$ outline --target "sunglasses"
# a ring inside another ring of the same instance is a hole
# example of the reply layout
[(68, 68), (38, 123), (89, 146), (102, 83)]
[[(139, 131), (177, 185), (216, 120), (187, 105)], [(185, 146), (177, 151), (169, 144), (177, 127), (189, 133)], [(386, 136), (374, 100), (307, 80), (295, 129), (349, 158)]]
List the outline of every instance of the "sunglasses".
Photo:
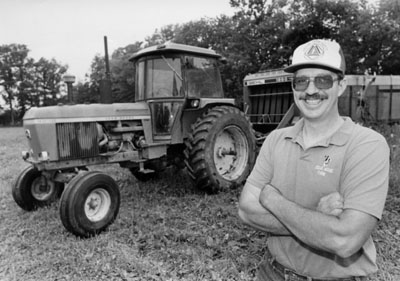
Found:
[(292, 86), (294, 90), (299, 91), (303, 91), (307, 89), (310, 83), (312, 80), (315, 86), (315, 87), (321, 90), (324, 90), (329, 89), (333, 86), (333, 82), (341, 79), (339, 78), (333, 78), (332, 76), (328, 75), (321, 75), (319, 76), (312, 77), (302, 76), (294, 77), (292, 81)]

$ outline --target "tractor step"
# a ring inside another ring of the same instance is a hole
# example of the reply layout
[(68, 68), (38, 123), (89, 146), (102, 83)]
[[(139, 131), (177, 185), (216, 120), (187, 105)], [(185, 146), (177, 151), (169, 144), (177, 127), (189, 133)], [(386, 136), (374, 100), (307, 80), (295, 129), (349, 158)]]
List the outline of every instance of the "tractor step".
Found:
[(156, 172), (155, 171), (151, 169), (140, 169), (139, 172), (144, 174), (148, 174)]

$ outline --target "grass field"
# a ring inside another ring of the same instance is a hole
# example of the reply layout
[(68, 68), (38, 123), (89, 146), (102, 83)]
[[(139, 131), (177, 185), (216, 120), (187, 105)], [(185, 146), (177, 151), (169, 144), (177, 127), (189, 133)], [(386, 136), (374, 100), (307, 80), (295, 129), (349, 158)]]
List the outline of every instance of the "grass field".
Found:
[[(129, 172), (114, 165), (93, 167), (90, 169), (103, 170), (112, 175), (120, 187), (122, 198), (119, 216), (107, 231), (96, 237), (84, 240), (76, 237), (65, 230), (59, 218), (58, 204), (32, 212), (25, 212), (14, 203), (11, 194), (11, 187), (20, 170), (26, 165), (20, 157), (20, 151), (26, 149), (23, 128), (0, 128), (0, 280), (163, 280), (253, 280), (258, 263), (261, 261), (267, 237), (241, 224), (237, 216), (237, 204), (240, 190), (209, 196), (193, 190), (184, 172), (168, 171), (160, 175), (158, 179), (139, 184)], [(400, 135), (395, 130), (394, 135), (386, 134), (393, 149), (389, 196), (383, 218), (373, 235), (378, 251), (379, 272), (369, 280), (400, 281), (400, 177), (398, 173), (400, 166), (400, 153), (395, 149)]]

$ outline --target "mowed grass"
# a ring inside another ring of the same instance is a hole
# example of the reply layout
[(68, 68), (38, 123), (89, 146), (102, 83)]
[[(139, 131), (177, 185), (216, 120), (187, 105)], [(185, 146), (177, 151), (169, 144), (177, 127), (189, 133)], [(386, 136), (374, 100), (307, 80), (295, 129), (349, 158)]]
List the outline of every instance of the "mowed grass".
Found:
[[(25, 212), (14, 203), (11, 194), (11, 187), (19, 173), (26, 165), (21, 158), (21, 150), (27, 149), (23, 129), (19, 128), (0, 128), (0, 280), (254, 280), (257, 265), (261, 261), (266, 243), (267, 236), (242, 225), (237, 216), (237, 205), (240, 189), (211, 196), (195, 191), (183, 171), (169, 170), (150, 182), (140, 183), (126, 170), (116, 165), (90, 167), (94, 170), (102, 170), (111, 175), (118, 183), (121, 193), (121, 205), (118, 217), (106, 232), (89, 239), (79, 239), (65, 230), (59, 218), (58, 204), (32, 212)], [(395, 149), (400, 135), (387, 135), (393, 149), (390, 192), (383, 218), (373, 236), (378, 250), (379, 272), (369, 280), (400, 280), (400, 196), (399, 187), (400, 145), (399, 151)]]

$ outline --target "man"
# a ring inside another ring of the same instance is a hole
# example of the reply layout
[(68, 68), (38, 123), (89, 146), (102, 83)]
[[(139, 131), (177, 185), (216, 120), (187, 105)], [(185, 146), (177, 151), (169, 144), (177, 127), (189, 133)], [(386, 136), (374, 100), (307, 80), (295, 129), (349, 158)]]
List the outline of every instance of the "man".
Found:
[(313, 40), (298, 47), (294, 52), (291, 65), (284, 70), (294, 74), (292, 85), (295, 103), (301, 112), (302, 118), (293, 126), (271, 132), (262, 146), (254, 168), (247, 181), (242, 192), (239, 204), (239, 216), (247, 224), (270, 234), (267, 241), (268, 249), (265, 260), (260, 266), (258, 276), (259, 280), (363, 280), (365, 276), (377, 271), (376, 260), (376, 250), (370, 235), (382, 215), (388, 187), (389, 159), (389, 148), (384, 138), (376, 132), (356, 124), (349, 118), (340, 116), (338, 110), (338, 98), (345, 90), (345, 59), (338, 43), (328, 40)]

